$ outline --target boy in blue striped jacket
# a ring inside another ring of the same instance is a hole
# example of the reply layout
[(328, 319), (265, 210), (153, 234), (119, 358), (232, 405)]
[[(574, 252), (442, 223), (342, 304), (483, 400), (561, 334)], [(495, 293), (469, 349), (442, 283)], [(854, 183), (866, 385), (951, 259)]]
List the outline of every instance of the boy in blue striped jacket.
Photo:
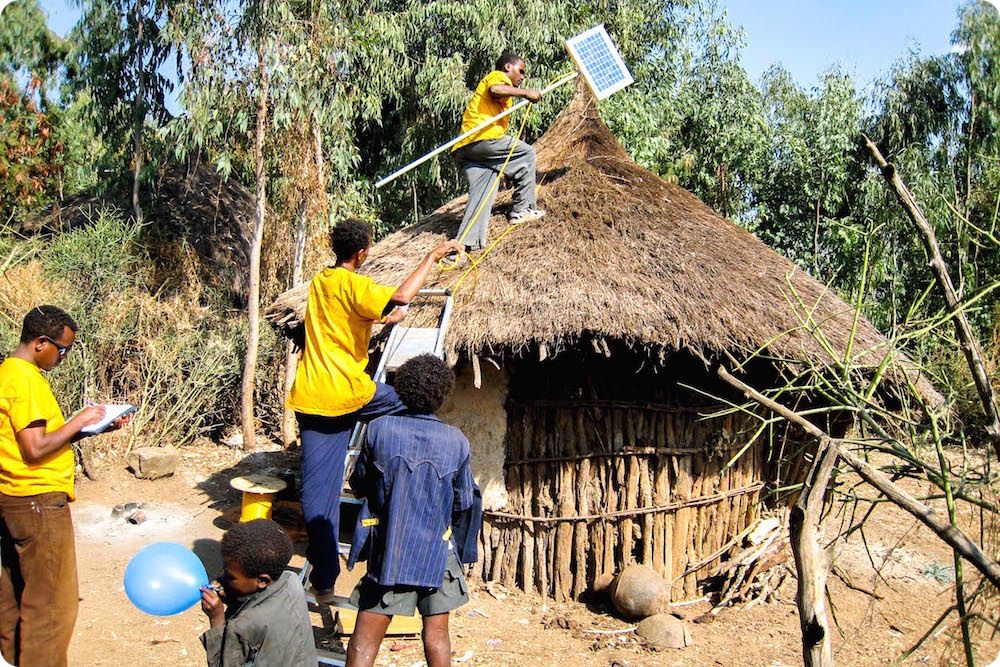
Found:
[(476, 542), (481, 524), (481, 499), (472, 475), (470, 445), (460, 430), (439, 420), (433, 413), (440, 407), (454, 385), (454, 374), (445, 362), (429, 353), (409, 360), (397, 370), (393, 385), (407, 412), (378, 418), (369, 424), (365, 444), (349, 482), (357, 494), (365, 499), (357, 524), (348, 565), (367, 559), (367, 573), (353, 592), (352, 601), (359, 609), (356, 627), (348, 646), (347, 666), (362, 667), (373, 665), (388, 626), (394, 614), (411, 615), (418, 609), (422, 617), (425, 660), (429, 667), (450, 665), (449, 613), (469, 600), (462, 565), (477, 560)]

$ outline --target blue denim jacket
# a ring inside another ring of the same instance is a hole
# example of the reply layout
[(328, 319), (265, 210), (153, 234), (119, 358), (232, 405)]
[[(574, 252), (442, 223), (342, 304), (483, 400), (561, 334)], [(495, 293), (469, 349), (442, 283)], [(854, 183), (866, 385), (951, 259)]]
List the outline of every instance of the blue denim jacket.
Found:
[[(472, 475), (470, 445), (460, 430), (443, 422), (433, 415), (405, 415), (382, 416), (368, 424), (366, 441), (350, 480), (353, 489), (364, 501), (355, 530), (348, 567), (367, 557), (369, 578), (384, 586), (404, 585), (435, 588), (441, 585), (455, 521), (467, 528), (470, 522), (466, 515), (474, 506), (478, 491)], [(476, 537), (479, 524), (473, 519)], [(463, 535), (462, 544), (469, 542)]]

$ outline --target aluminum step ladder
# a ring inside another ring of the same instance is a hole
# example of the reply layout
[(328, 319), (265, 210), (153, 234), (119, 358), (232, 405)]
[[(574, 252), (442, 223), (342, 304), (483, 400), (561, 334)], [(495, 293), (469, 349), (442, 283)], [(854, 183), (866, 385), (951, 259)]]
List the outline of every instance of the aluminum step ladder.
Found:
[[(385, 383), (391, 374), (411, 358), (429, 353), (443, 359), (444, 353), (444, 343), (453, 310), (453, 297), (450, 289), (422, 289), (417, 293), (417, 297), (444, 299), (436, 327), (409, 327), (398, 324), (392, 326), (373, 375), (375, 381)], [(358, 422), (355, 426), (350, 439), (346, 456), (340, 504), (342, 511), (345, 506), (359, 509), (363, 501), (354, 495), (348, 483), (364, 441), (366, 423)], [(311, 611), (321, 611), (324, 606), (317, 603), (308, 583), (311, 566), (307, 560), (298, 574), (305, 589), (307, 602)], [(345, 655), (317, 648), (318, 664), (341, 666), (345, 665)], [(346, 597), (336, 596), (330, 606), (347, 611), (357, 611)], [(351, 542), (340, 541), (338, 548), (339, 554), (345, 556), (350, 552)], [(391, 635), (392, 625), (387, 633)]]

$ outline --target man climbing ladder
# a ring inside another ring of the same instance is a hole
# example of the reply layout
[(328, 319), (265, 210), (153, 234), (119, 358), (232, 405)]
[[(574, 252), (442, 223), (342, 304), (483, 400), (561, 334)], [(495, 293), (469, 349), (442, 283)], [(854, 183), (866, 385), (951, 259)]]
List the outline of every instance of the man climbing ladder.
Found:
[(287, 406), (296, 413), (301, 435), (302, 505), (309, 540), (307, 556), (313, 568), (310, 576), (318, 603), (333, 600), (333, 588), (340, 571), (338, 550), (340, 506), (345, 460), (352, 431), (358, 421), (366, 422), (378, 416), (398, 413), (406, 409), (391, 386), (373, 381), (366, 373), (371, 326), (376, 322), (393, 323), (401, 320), (405, 312), (396, 307), (408, 305), (423, 285), (433, 264), (461, 248), (453, 241), (440, 242), (399, 287), (377, 284), (369, 277), (356, 273), (367, 259), (371, 243), (371, 227), (358, 219), (348, 219), (338, 224), (329, 235), (337, 265), (320, 272), (310, 285), (304, 319), (305, 344)]
[[(498, 175), (505, 164), (504, 173), (513, 179), (515, 186), (512, 209), (508, 217), (512, 225), (543, 217), (544, 211), (536, 209), (535, 152), (532, 146), (506, 134), (510, 116), (505, 116), (455, 145), (451, 152), (469, 181), (469, 199), (456, 238), (469, 251), (483, 250), (487, 242), (489, 217), (498, 189)], [(525, 63), (519, 56), (506, 52), (497, 61), (495, 70), (486, 75), (479, 83), (463, 114), (462, 133), (468, 132), (511, 106), (513, 97), (521, 97), (537, 104), (541, 99), (541, 93), (535, 90), (519, 88), (525, 77)]]

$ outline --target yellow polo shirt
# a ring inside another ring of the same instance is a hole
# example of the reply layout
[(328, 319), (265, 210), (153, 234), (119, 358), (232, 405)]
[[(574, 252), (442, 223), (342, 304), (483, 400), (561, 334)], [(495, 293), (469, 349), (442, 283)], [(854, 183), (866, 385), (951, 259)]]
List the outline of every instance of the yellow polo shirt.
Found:
[[(460, 134), (470, 131), (486, 120), (504, 111), (511, 106), (513, 100), (509, 97), (501, 101), (489, 93), (489, 87), (499, 84), (513, 85), (511, 80), (506, 73), (494, 70), (483, 78), (479, 83), (464, 112)], [(453, 147), (452, 151), (477, 141), (503, 138), (506, 133), (509, 122), (509, 115), (496, 121), (475, 134), (462, 140)]]
[(375, 392), (375, 384), (365, 371), (368, 364), (368, 349), (372, 325), (379, 320), (396, 288), (377, 284), (369, 277), (360, 275), (343, 268), (327, 268), (316, 276), (310, 285), (304, 322), (305, 330), (305, 347), (298, 364), (295, 380), (286, 406), (291, 410), (307, 414), (333, 417), (350, 413), (360, 408), (371, 400)]
[(46, 433), (61, 428), (65, 420), (49, 384), (38, 367), (27, 361), (14, 357), (9, 357), (0, 364), (0, 493), (12, 496), (27, 496), (53, 492), (66, 492), (71, 500), (75, 498), (74, 485), (75, 460), (71, 445), (67, 444), (37, 464), (29, 464), (24, 461), (15, 434), (34, 422), (44, 421)]

